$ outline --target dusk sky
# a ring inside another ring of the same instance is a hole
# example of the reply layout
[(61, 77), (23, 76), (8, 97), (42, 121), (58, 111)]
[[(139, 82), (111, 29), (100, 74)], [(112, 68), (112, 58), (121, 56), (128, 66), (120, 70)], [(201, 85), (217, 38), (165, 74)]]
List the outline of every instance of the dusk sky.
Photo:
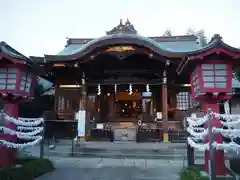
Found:
[(181, 35), (185, 34), (188, 28), (194, 28), (195, 30), (204, 29), (208, 38), (217, 32), (223, 37), (224, 41), (235, 47), (240, 47), (240, 0), (119, 0), (42, 0), (38, 1), (34, 0), (0, 0), (0, 10), (1, 14), (0, 19), (1, 24), (0, 33), (0, 41), (5, 41), (14, 48), (27, 56), (43, 56), (43, 54), (55, 54), (61, 51), (64, 47), (66, 43), (66, 37), (73, 38), (92, 38), (104, 36), (106, 31), (111, 29), (118, 24), (120, 19), (124, 21), (128, 18), (135, 27), (139, 34), (145, 36), (161, 36), (166, 29), (171, 29), (174, 35)]

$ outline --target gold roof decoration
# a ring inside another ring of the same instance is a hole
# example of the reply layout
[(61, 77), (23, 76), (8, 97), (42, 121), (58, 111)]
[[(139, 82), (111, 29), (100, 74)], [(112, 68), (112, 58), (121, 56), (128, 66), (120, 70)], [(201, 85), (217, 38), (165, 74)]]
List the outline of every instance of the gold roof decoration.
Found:
[(113, 46), (115, 47), (111, 47), (106, 50), (106, 51), (111, 52), (119, 52), (132, 51), (136, 51), (134, 50), (136, 49), (131, 46)]

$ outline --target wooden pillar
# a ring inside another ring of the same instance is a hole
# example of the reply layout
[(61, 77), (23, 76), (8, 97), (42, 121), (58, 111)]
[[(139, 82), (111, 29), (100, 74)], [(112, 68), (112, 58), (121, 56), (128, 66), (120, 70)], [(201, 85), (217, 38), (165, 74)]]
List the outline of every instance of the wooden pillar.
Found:
[[(3, 145), (0, 145), (0, 168), (4, 167), (8, 167), (13, 166), (16, 162), (16, 149), (12, 148), (9, 148)], [(18, 118), (19, 113), (19, 109), (18, 102), (16, 101), (6, 101), (4, 105), (4, 112), (11, 117)], [(0, 133), (0, 139), (6, 140), (10, 142), (16, 142), (17, 140), (17, 136), (8, 134)], [(4, 125), (7, 128), (14, 130), (16, 130), (16, 125), (5, 120)]]
[(154, 90), (153, 92), (152, 90), (152, 99), (153, 113), (154, 118), (156, 115), (156, 109), (157, 111), (156, 104), (156, 99), (157, 101), (155, 94)]
[(96, 100), (95, 101), (96, 105), (95, 103), (96, 115), (96, 120), (95, 118), (96, 123), (99, 122), (100, 118), (100, 96), (98, 95), (96, 95)]
[(114, 95), (112, 94), (108, 96), (108, 100), (109, 110), (108, 117), (108, 121), (112, 121), (114, 116)]
[(168, 140), (168, 105), (167, 88), (167, 74), (165, 69), (163, 72), (162, 90), (162, 107), (163, 123), (162, 121), (164, 130), (163, 136), (163, 140), (164, 142), (168, 142), (169, 138)]

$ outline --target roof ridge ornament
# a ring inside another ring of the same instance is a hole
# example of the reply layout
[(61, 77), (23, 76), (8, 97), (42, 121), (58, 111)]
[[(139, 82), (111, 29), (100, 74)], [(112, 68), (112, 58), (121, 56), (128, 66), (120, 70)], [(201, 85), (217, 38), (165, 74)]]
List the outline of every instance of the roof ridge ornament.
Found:
[(127, 20), (123, 25), (122, 19), (120, 19), (120, 21), (119, 25), (118, 25), (111, 30), (106, 32), (107, 35), (118, 34), (118, 33), (129, 34), (137, 34), (136, 28), (135, 30), (133, 23), (132, 25), (131, 23), (128, 18)]
[(215, 41), (222, 41), (222, 36), (219, 35), (221, 34), (214, 34), (209, 43), (211, 43)]
[(221, 34), (214, 34), (213, 38), (217, 40), (222, 40), (222, 36), (219, 35)]

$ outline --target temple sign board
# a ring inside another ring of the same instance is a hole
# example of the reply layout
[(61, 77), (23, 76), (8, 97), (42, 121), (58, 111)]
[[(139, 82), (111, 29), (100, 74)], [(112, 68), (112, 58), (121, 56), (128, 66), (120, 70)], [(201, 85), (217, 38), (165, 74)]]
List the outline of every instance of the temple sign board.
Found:
[(86, 111), (82, 110), (79, 110), (76, 114), (76, 119), (78, 122), (78, 127), (77, 131), (78, 129), (78, 135), (76, 136), (80, 137), (84, 137), (85, 135), (85, 123)]

